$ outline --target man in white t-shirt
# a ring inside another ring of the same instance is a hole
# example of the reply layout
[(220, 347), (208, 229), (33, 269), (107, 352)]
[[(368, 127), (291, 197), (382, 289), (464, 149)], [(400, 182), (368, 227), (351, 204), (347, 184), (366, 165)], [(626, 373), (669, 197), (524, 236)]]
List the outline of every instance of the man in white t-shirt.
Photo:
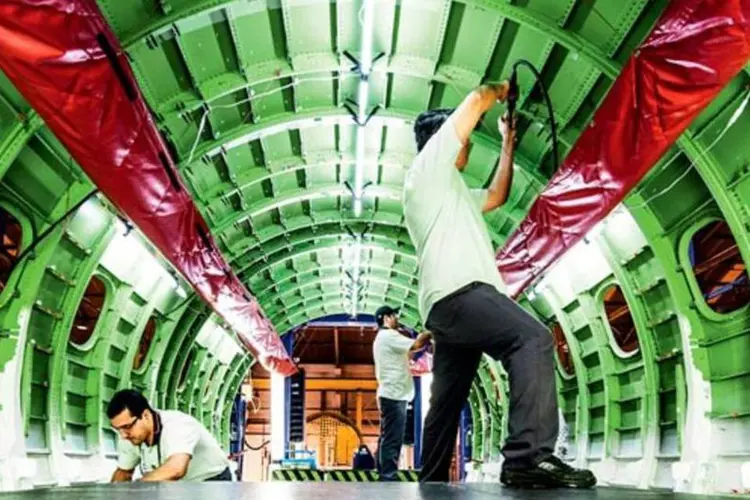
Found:
[(112, 482), (131, 481), (136, 466), (140, 466), (142, 476), (141, 481), (233, 481), (229, 459), (216, 440), (201, 423), (191, 416), (179, 411), (153, 409), (141, 393), (130, 389), (117, 392), (109, 403), (107, 413), (113, 428), (121, 434), (118, 443), (118, 465), (112, 477)]
[(497, 85), (482, 85), (467, 95), (456, 109), (431, 110), (421, 114), (413, 125), (418, 152), (405, 177), (403, 195), (405, 222), (418, 257), (420, 313), (427, 328), (433, 332), (435, 344), (430, 406), (423, 430), (423, 464), (420, 481), (447, 481), (461, 411), (466, 401), (483, 353), (501, 361), (509, 376), (510, 394), (508, 437), (502, 451), (504, 458), (501, 481), (509, 487), (591, 487), (597, 482), (591, 472), (570, 467), (553, 455), (558, 429), (558, 408), (556, 399), (552, 334), (543, 325), (506, 295), (506, 289), (495, 263), (495, 254), (482, 214), (503, 205), (507, 201), (512, 181), (515, 134), (514, 125), (502, 119), (498, 125), (503, 142), (497, 169), (488, 189), (468, 189), (460, 173), (468, 163), (470, 135), (486, 112), (508, 95), (508, 82)]
[(386, 306), (378, 308), (375, 315), (379, 328), (373, 346), (376, 377), (378, 384), (377, 394), (380, 413), (380, 434), (378, 442), (377, 459), (378, 472), (382, 481), (391, 481), (395, 480), (406, 427), (407, 404), (414, 398), (414, 383), (409, 368), (410, 357), (429, 343), (431, 336), (428, 332), (420, 334), (416, 340), (406, 336), (398, 331), (398, 318), (399, 310)]

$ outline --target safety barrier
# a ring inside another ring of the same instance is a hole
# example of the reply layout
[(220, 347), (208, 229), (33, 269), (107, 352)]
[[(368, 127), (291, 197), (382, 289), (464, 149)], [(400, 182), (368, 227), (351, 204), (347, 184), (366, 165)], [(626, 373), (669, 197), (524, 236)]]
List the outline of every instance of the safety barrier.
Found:
[(379, 476), (376, 471), (368, 470), (333, 470), (326, 473), (326, 481), (353, 482), (375, 482), (379, 481)]
[[(300, 482), (319, 482), (323, 481), (340, 482), (379, 482), (379, 474), (374, 470), (326, 470), (304, 469), (293, 469), (277, 469), (272, 471), (272, 481)], [(401, 482), (419, 482), (419, 471), (413, 470), (398, 470), (396, 476), (396, 481)]]
[(272, 481), (298, 482), (315, 482), (324, 481), (324, 471), (308, 469), (278, 469), (272, 471)]
[(396, 475), (398, 482), (419, 482), (419, 471), (413, 470), (399, 470)]

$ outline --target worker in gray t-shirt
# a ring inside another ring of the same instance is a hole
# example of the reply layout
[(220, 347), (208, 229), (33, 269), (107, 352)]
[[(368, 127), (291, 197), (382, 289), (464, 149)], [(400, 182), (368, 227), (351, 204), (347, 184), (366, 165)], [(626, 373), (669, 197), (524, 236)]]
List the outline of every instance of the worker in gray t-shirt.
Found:
[(120, 433), (117, 448), (118, 456), (116, 469), (112, 477), (112, 482), (127, 482), (132, 480), (137, 465), (140, 469), (142, 481), (235, 481), (227, 454), (204, 426), (192, 416), (178, 410), (155, 410), (140, 392), (126, 388), (116, 393), (108, 405), (107, 412), (112, 428)]
[(395, 481), (407, 422), (407, 405), (414, 397), (415, 392), (413, 379), (409, 367), (409, 359), (416, 353), (429, 344), (431, 337), (430, 332), (423, 332), (415, 340), (399, 332), (399, 309), (384, 305), (377, 310), (375, 315), (379, 330), (373, 344), (373, 352), (376, 376), (378, 384), (377, 395), (380, 414), (380, 433), (378, 441), (377, 460), (378, 469), (381, 481)]
[(553, 455), (558, 429), (558, 408), (556, 399), (552, 334), (545, 327), (506, 295), (506, 289), (495, 263), (495, 255), (482, 214), (502, 206), (507, 200), (512, 182), (515, 127), (506, 120), (500, 120), (499, 128), (503, 141), (499, 164), (489, 189), (468, 189), (460, 173), (468, 163), (469, 137), (484, 113), (508, 95), (508, 83), (498, 85), (484, 85), (471, 92), (455, 110), (431, 110), (420, 115), (414, 125), (418, 153), (405, 176), (403, 199), (406, 225), (416, 250), (419, 267), (419, 307), (424, 324), (433, 334), (435, 346), (431, 403), (424, 427), (421, 481), (447, 481), (460, 413), (466, 401), (483, 352), (501, 362), (509, 375), (510, 391), (509, 434), (503, 449), (504, 460), (501, 481), (508, 486), (592, 487), (597, 481), (591, 472), (572, 468)]

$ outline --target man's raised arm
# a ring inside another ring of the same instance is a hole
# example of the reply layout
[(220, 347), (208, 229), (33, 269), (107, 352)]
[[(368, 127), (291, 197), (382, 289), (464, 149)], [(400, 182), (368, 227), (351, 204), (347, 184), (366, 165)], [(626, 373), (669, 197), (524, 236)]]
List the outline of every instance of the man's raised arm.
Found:
[(432, 337), (432, 333), (428, 331), (418, 334), (417, 338), (411, 346), (409, 350), (409, 354), (416, 352), (420, 350), (424, 347), (431, 341)]
[(505, 100), (507, 96), (510, 84), (506, 81), (498, 84), (485, 84), (478, 87), (465, 97), (461, 104), (457, 107), (453, 114), (452, 120), (458, 136), (462, 143), (466, 144), (471, 133), (474, 129), (484, 113), (491, 109), (496, 103)]
[(496, 172), (492, 182), (488, 190), (488, 195), (482, 211), (487, 212), (495, 209), (505, 204), (508, 198), (513, 178), (513, 168), (515, 144), (515, 118), (513, 124), (508, 123), (507, 115), (500, 118), (498, 125), (500, 133), (503, 138), (502, 148)]

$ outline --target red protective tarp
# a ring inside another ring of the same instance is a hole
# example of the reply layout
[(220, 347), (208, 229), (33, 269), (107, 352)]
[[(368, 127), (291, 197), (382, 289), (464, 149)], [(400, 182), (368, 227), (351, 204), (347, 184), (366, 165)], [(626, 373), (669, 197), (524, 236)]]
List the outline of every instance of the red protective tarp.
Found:
[(591, 124), (582, 134), (564, 162), (532, 206), (527, 216), (497, 255), (498, 267), (513, 296), (517, 295), (620, 203), (698, 115), (750, 59), (750, 0), (672, 0), (645, 42), (635, 51), (594, 116)]
[(205, 223), (182, 182), (141, 96), (125, 54), (93, 0), (3, 0), (0, 4), (0, 67), (30, 104), (34, 107), (99, 189), (124, 213), (180, 272), (194, 288), (239, 335), (264, 366), (286, 376), (297, 371), (277, 334), (257, 303), (230, 270), (212, 239)]
[(431, 372), (433, 365), (433, 354), (427, 351), (419, 353), (409, 360), (409, 369), (412, 376), (418, 377)]

